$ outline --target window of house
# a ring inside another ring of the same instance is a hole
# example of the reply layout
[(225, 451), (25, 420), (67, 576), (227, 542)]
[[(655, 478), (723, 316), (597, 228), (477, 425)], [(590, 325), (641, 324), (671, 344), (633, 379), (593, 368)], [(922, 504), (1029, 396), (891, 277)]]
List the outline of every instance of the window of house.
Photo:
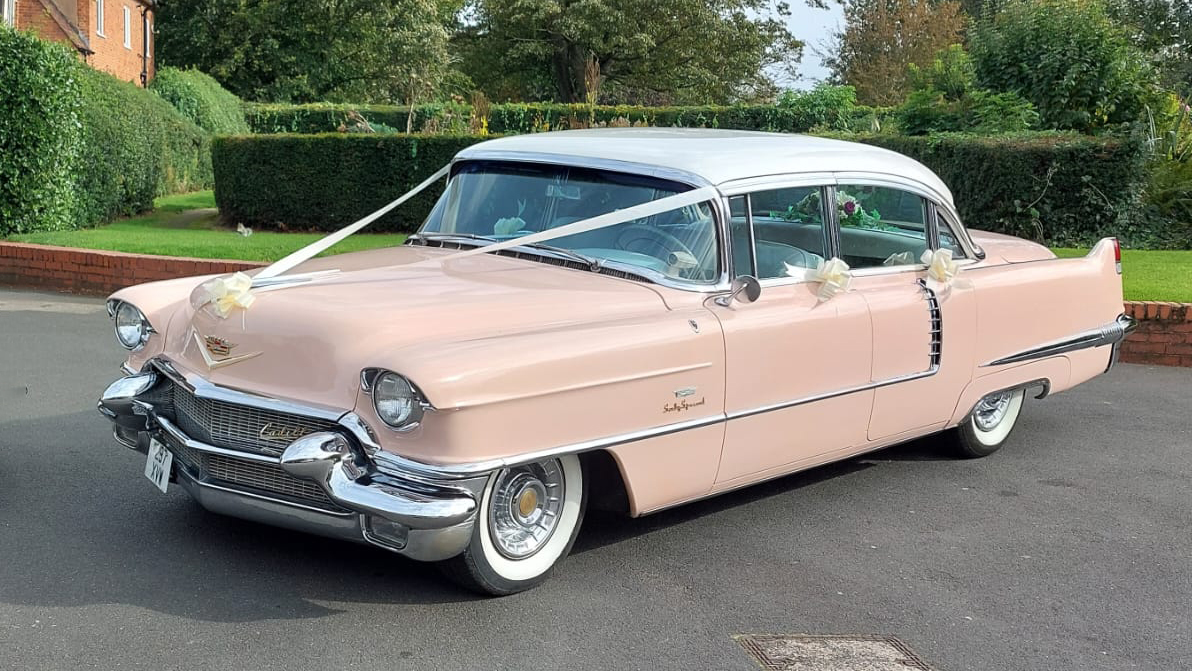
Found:
[(734, 261), (737, 275), (753, 274), (759, 279), (784, 278), (792, 275), (801, 276), (801, 269), (814, 268), (823, 260), (826, 247), (824, 211), (822, 205), (822, 190), (818, 186), (765, 190), (730, 200), (731, 216), (730, 223)]
[(131, 11), (127, 6), (123, 6), (123, 44), (126, 49), (131, 49)]
[(15, 0), (0, 0), (0, 24), (9, 26), (13, 26), (15, 22)]
[(96, 0), (96, 34), (101, 37), (106, 37), (105, 32), (104, 5), (104, 0)]
[(927, 226), (927, 203), (923, 198), (913, 193), (889, 187), (853, 184), (840, 184), (837, 188), (836, 216), (839, 223), (841, 257), (852, 269), (903, 266), (919, 264), (922, 253), (928, 249)]

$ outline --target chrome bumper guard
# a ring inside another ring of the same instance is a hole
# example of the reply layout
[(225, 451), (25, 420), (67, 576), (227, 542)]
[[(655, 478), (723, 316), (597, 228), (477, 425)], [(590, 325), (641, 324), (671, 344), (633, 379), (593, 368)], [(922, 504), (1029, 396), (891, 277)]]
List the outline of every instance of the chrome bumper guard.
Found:
[(370, 543), (418, 560), (435, 561), (449, 558), (462, 552), (471, 540), (478, 500), (488, 475), (436, 483), (421, 473), (399, 474), (390, 465), (382, 472), (355, 439), (358, 417), (345, 424), (345, 433), (328, 431), (309, 434), (290, 443), (279, 458), (220, 447), (193, 440), (168, 418), (158, 414), (153, 404), (143, 400), (159, 383), (158, 372), (149, 369), (113, 382), (98, 402), (99, 412), (113, 422), (115, 439), (122, 445), (147, 454), (151, 438), (159, 438), (177, 457), (184, 449), (192, 454), (217, 455), (276, 467), (296, 478), (317, 483), (333, 506), (329, 508), (304, 503), (216, 480), (182, 466), (176, 457), (173, 478), (203, 507), (218, 513), (337, 538)]

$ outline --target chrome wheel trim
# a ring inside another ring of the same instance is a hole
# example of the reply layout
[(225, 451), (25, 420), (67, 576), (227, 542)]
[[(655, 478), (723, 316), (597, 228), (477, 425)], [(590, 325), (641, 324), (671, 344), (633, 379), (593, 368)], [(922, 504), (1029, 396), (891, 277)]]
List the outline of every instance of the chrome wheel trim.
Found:
[(988, 395), (980, 400), (973, 411), (973, 421), (976, 429), (985, 432), (993, 431), (1006, 417), (1015, 393), (1009, 390)]
[(493, 546), (504, 557), (514, 560), (521, 560), (532, 556), (545, 547), (559, 526), (560, 515), (567, 492), (563, 470), (558, 458), (505, 469), (496, 476), (488, 509), (488, 530)]

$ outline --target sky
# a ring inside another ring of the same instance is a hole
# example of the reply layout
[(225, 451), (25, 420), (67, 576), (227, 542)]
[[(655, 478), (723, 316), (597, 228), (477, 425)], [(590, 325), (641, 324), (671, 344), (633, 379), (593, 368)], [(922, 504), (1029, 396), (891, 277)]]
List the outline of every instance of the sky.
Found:
[(790, 4), (791, 16), (787, 18), (787, 23), (792, 34), (805, 43), (803, 56), (799, 69), (801, 79), (795, 82), (783, 82), (782, 85), (801, 89), (811, 88), (814, 84), (828, 76), (828, 72), (823, 66), (817, 50), (823, 50), (823, 42), (841, 25), (843, 13), (840, 4), (832, 1), (828, 10), (809, 7), (801, 0), (792, 0)]

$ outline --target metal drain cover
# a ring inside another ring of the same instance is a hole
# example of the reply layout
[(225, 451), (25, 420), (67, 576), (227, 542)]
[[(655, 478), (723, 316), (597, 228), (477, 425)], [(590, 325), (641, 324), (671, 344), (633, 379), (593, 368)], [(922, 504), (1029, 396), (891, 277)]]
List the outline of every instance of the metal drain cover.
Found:
[(886, 636), (860, 635), (737, 635), (733, 637), (766, 671), (931, 671), (929, 666), (897, 638)]

